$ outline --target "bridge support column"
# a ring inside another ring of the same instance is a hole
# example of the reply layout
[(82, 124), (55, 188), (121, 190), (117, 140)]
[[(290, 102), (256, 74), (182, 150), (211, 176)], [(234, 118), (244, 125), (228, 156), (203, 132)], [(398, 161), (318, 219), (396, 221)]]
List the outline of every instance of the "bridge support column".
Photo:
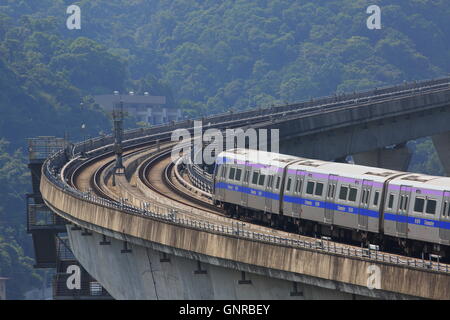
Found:
[(353, 157), (355, 164), (365, 165), (370, 166), (389, 169), (393, 170), (406, 171), (408, 170), (409, 164), (412, 156), (411, 152), (406, 145), (406, 142), (401, 144), (397, 145), (393, 148), (382, 148), (374, 150), (368, 152), (360, 153), (353, 155)]
[(444, 169), (445, 174), (450, 177), (450, 131), (438, 135), (432, 136), (432, 140), (437, 153), (441, 163)]

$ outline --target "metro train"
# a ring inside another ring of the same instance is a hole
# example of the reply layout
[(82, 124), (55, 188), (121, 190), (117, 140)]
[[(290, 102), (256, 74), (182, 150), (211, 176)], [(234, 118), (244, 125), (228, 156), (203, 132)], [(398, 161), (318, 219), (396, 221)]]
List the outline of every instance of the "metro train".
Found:
[(339, 240), (366, 245), (379, 245), (382, 249), (393, 248), (407, 255), (437, 254), (443, 257), (450, 257), (450, 178), (425, 175), (357, 165), (308, 159), (275, 153), (238, 148), (224, 151), (217, 156), (214, 169), (213, 198), (215, 204), (222, 206), (231, 216), (249, 217), (253, 220), (264, 222), (272, 226), (309, 235), (330, 237), (334, 240)]

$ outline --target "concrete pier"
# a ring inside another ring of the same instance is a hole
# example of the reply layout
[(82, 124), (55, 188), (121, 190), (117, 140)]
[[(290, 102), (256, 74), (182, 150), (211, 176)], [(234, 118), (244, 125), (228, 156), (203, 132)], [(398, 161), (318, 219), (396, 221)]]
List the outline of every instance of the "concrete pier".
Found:
[(450, 177), (450, 131), (444, 133), (432, 136), (432, 140), (436, 150), (439, 158), (444, 169), (445, 174)]
[(412, 152), (408, 148), (405, 143), (404, 143), (391, 148), (379, 148), (371, 151), (360, 153), (353, 155), (353, 159), (356, 164), (365, 165), (375, 167), (383, 168), (400, 171), (407, 171), (409, 166), (410, 161), (412, 156)]

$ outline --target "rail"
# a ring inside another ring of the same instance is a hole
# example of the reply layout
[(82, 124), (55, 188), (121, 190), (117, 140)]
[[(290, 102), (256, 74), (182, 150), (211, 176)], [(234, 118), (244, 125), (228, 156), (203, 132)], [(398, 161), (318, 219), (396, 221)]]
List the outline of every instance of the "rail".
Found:
[(194, 185), (196, 187), (209, 195), (212, 194), (212, 175), (211, 175), (204, 171), (196, 165), (195, 164), (187, 163), (186, 166), (187, 171), (190, 179)]
[[(202, 181), (198, 180), (192, 185), (186, 182), (181, 175), (179, 169), (183, 160), (182, 156), (181, 158), (178, 159), (174, 165), (174, 170), (177, 181), (181, 184), (187, 189), (204, 197), (208, 199), (212, 199), (212, 196), (211, 191), (207, 192), (203, 191), (206, 187), (210, 186), (210, 182), (209, 184), (204, 184)], [(192, 179), (198, 179), (194, 176), (189, 177)]]

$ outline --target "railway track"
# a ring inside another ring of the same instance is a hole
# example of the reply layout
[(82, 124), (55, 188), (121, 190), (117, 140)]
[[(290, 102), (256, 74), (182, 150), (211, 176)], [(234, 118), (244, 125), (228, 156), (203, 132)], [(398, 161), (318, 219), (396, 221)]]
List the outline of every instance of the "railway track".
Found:
[(186, 190), (182, 191), (173, 181), (174, 177), (173, 172), (175, 165), (172, 161), (171, 156), (171, 149), (165, 150), (145, 161), (141, 166), (138, 173), (138, 178), (150, 189), (162, 196), (167, 197), (179, 203), (208, 211), (208, 212), (225, 216), (225, 211), (215, 206), (211, 203), (206, 202), (190, 194)]
[[(239, 224), (244, 226), (244, 222), (248, 223), (246, 230), (256, 232), (270, 231), (275, 236), (285, 236), (289, 234), (281, 230), (273, 229), (268, 229), (265, 225), (254, 224), (249, 220), (239, 219), (230, 217), (223, 209), (217, 207), (212, 204), (202, 200), (193, 195), (189, 195), (188, 189), (184, 189), (180, 190), (180, 185), (175, 182), (176, 178), (174, 173), (175, 165), (171, 160), (171, 148), (169, 147), (150, 155), (139, 167), (137, 171), (138, 177), (144, 183), (146, 187), (164, 198), (168, 198), (182, 205), (192, 208), (194, 210), (176, 210), (179, 216), (187, 219), (200, 220), (207, 220), (212, 223), (219, 223), (231, 229)], [(103, 188), (101, 178), (103, 172), (113, 165), (115, 160), (113, 154), (108, 154), (91, 158), (80, 166), (73, 172), (71, 180), (76, 180), (74, 177), (81, 175), (85, 169), (87, 173), (92, 172), (91, 166), (99, 165), (91, 176), (89, 187), (96, 196), (112, 201), (117, 201), (118, 199), (107, 193)], [(153, 199), (146, 198), (142, 193), (141, 195), (143, 203), (147, 201), (153, 202), (151, 207), (158, 210), (158, 212), (170, 212), (170, 205), (162, 203), (158, 203)], [(132, 157), (137, 154), (148, 148), (148, 146), (130, 150), (124, 154), (124, 159)], [(79, 187), (75, 182), (74, 186)]]
[[(101, 185), (101, 174), (115, 162), (115, 158), (114, 153), (110, 152), (102, 155), (91, 157), (84, 161), (70, 173), (69, 185), (81, 191), (88, 191), (92, 190), (96, 195), (105, 199), (112, 201), (116, 200), (106, 192), (104, 190)], [(147, 143), (145, 146), (141, 145), (126, 148), (123, 154), (123, 158), (125, 159), (143, 151), (154, 145), (153, 143), (149, 144)], [(83, 174), (89, 176), (89, 183), (85, 184), (87, 179), (80, 178)], [(86, 187), (88, 184), (89, 188)]]
[[(181, 204), (190, 206), (208, 213), (225, 218), (224, 214), (211, 204), (201, 200), (180, 187), (174, 174), (175, 166), (170, 160), (170, 151), (164, 150), (151, 156), (140, 168), (139, 177), (149, 189), (163, 197), (168, 198)], [(394, 93), (370, 97), (365, 97), (358, 99), (352, 99), (323, 104), (311, 107), (301, 108), (295, 108), (289, 105), (290, 110), (285, 108), (280, 108), (281, 112), (274, 112), (269, 115), (265, 114), (242, 119), (213, 123), (217, 128), (250, 125), (267, 121), (282, 121), (290, 117), (304, 116), (316, 112), (330, 111), (342, 108), (352, 108), (359, 103), (378, 101), (414, 94), (417, 89)], [(112, 201), (118, 201), (102, 188), (101, 176), (114, 162), (113, 153), (109, 152), (83, 161), (70, 175), (68, 182), (73, 188), (83, 191), (90, 189), (99, 197)], [(317, 239), (279, 231), (266, 228), (260, 228), (256, 226), (249, 226), (248, 230), (261, 231), (271, 235), (277, 234), (290, 239), (303, 239), (300, 241), (317, 241)], [(156, 140), (139, 145), (134, 145), (126, 148), (125, 157), (132, 156), (143, 149), (155, 144)], [(322, 242), (337, 252), (350, 248), (354, 250), (361, 249), (347, 244), (329, 242)], [(406, 259), (416, 266), (416, 262), (420, 263), (420, 259), (410, 258), (390, 253), (385, 253), (394, 259)], [(448, 88), (448, 82), (423, 90), (427, 92), (437, 91)], [(231, 219), (226, 216), (229, 221), (221, 225), (230, 225)], [(190, 215), (196, 219), (204, 219), (200, 216)], [(80, 179), (82, 174), (89, 178)], [(167, 132), (163, 136), (170, 136)], [(208, 220), (216, 222), (220, 220)]]
[[(170, 159), (170, 147), (154, 154), (139, 167), (138, 173), (143, 181), (148, 180), (148, 187), (153, 191), (164, 197), (170, 197), (181, 204), (188, 205), (202, 211), (204, 215), (200, 216), (196, 213), (190, 212), (181, 213), (177, 218), (181, 221), (191, 221), (190, 227), (210, 229), (230, 233), (240, 223), (242, 230), (238, 228), (236, 234), (246, 236), (259, 241), (266, 241), (281, 245), (298, 245), (308, 249), (326, 251), (332, 253), (372, 259), (389, 263), (401, 264), (416, 268), (425, 268), (437, 271), (450, 272), (447, 264), (437, 264), (421, 259), (408, 257), (393, 253), (373, 251), (355, 246), (350, 244), (335, 242), (328, 239), (319, 239), (297, 234), (290, 233), (276, 229), (258, 225), (250, 222), (244, 229), (242, 220), (233, 219), (216, 209), (212, 210), (198, 199), (191, 201), (196, 197), (189, 197), (177, 188), (173, 181), (173, 176), (174, 165)], [(102, 172), (114, 163), (114, 157), (112, 153), (107, 153), (86, 160), (72, 172), (70, 180), (74, 187), (78, 189), (77, 177), (84, 172), (93, 172), (89, 185), (97, 196), (112, 202), (118, 202), (101, 188), (102, 183), (100, 179)], [(135, 146), (127, 149), (123, 156), (130, 157), (154, 144), (148, 144), (144, 146)], [(125, 211), (128, 209), (138, 213), (132, 206), (126, 205), (122, 207)], [(152, 179), (145, 178), (153, 175)], [(199, 208), (203, 205), (207, 208)]]

